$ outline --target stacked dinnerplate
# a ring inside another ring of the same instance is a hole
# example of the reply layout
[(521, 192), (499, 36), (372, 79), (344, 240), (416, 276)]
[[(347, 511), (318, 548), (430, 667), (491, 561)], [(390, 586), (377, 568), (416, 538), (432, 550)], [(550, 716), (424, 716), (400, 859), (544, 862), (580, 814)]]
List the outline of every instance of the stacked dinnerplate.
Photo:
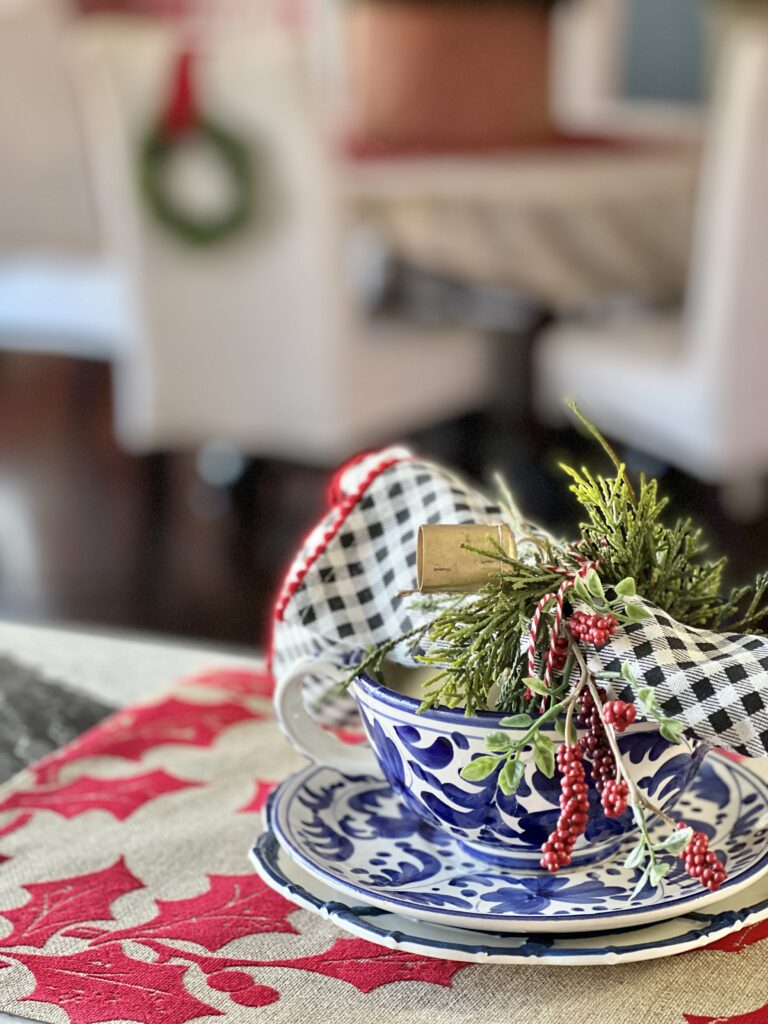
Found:
[[(660, 885), (637, 888), (637, 871), (624, 865), (638, 838), (630, 816), (575, 857), (572, 865), (552, 875), (539, 868), (523, 841), (539, 842), (537, 818), (551, 821), (557, 807), (546, 808), (533, 764), (517, 798), (493, 808), (496, 836), (489, 831), (488, 783), (462, 783), (450, 762), (493, 722), (462, 718), (461, 711), (415, 719), (416, 702), (363, 679), (356, 694), (372, 748), (344, 747), (310, 721), (301, 703), (301, 670), (282, 682), (276, 699), (281, 723), (290, 740), (313, 761), (278, 787), (267, 806), (265, 828), (252, 850), (252, 861), (264, 881), (293, 901), (335, 922), (341, 929), (387, 947), (450, 960), (505, 963), (610, 964), (662, 957), (704, 946), (768, 917), (768, 784), (744, 764), (717, 752), (656, 753), (662, 749), (647, 732), (626, 742), (636, 781), (677, 818), (706, 835), (729, 874), (719, 891), (710, 892), (688, 875), (678, 857)], [(664, 838), (669, 828), (659, 817), (650, 824), (651, 840)], [(496, 845), (472, 841), (477, 836), (491, 838)]]

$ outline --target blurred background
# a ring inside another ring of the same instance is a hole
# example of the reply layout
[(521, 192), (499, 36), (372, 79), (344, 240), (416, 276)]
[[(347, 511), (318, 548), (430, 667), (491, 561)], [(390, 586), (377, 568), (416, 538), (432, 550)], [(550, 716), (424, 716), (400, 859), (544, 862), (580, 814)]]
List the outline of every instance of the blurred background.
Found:
[(244, 646), (264, 643), (272, 600), (295, 547), (324, 509), (332, 469), (362, 449), (402, 441), (483, 481), (501, 469), (530, 517), (566, 532), (575, 514), (556, 463), (594, 455), (565, 416), (561, 398), (573, 395), (636, 468), (662, 475), (676, 511), (694, 513), (730, 560), (734, 582), (768, 563), (768, 285), (768, 3), (751, 0), (0, 0), (0, 618), (126, 628)]

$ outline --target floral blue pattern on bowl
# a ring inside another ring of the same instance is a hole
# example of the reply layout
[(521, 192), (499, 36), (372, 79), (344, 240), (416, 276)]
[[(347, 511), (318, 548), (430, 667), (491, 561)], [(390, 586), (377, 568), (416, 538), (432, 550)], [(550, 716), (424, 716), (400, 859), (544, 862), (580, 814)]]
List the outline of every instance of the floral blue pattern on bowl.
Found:
[[(281, 785), (272, 801), (270, 822), (282, 847), (311, 874), (351, 897), (415, 919), (481, 930), (549, 932), (632, 926), (699, 909), (749, 884), (768, 869), (768, 786), (746, 769), (714, 754), (703, 766), (680, 803), (679, 811), (688, 823), (709, 835), (711, 845), (728, 869), (729, 879), (718, 893), (707, 892), (676, 863), (657, 889), (648, 885), (633, 899), (635, 872), (622, 866), (623, 858), (635, 841), (628, 835), (617, 859), (581, 869), (570, 867), (552, 876), (491, 865), (471, 855), (463, 844), (411, 811), (384, 781), (364, 776), (349, 777), (332, 768), (310, 766)], [(660, 838), (668, 829), (659, 821), (651, 830)]]
[[(548, 780), (535, 766), (531, 752), (527, 752), (525, 777), (514, 795), (506, 797), (497, 786), (498, 769), (481, 782), (463, 780), (459, 772), (470, 760), (487, 754), (486, 736), (500, 728), (501, 715), (490, 712), (467, 718), (461, 709), (438, 708), (418, 714), (419, 703), (362, 675), (352, 684), (367, 736), (386, 780), (409, 808), (427, 822), (461, 840), (478, 856), (490, 862), (528, 869), (538, 868), (541, 846), (555, 826), (559, 815), (560, 775)], [(665, 811), (673, 807), (696, 773), (707, 748), (684, 741), (670, 745), (652, 724), (637, 724), (618, 738), (619, 747), (639, 788)], [(598, 812), (601, 800), (588, 771), (590, 818), (586, 833), (576, 844), (572, 864), (574, 868), (610, 857), (621, 844), (626, 834), (637, 829), (630, 810), (616, 820)], [(555, 740), (559, 739), (552, 728), (545, 726)], [(526, 730), (505, 730), (520, 735)]]

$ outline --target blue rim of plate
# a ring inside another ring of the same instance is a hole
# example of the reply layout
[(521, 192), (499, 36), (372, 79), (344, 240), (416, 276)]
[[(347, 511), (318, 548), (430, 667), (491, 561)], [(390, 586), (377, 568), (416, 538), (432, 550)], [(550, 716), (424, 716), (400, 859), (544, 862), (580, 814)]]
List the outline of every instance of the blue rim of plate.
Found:
[[(436, 925), (439, 918), (446, 918), (446, 924), (465, 929), (492, 930), (479, 927), (481, 922), (490, 924), (514, 917), (514, 923), (522, 926), (535, 924), (540, 934), (548, 934), (541, 926), (541, 915), (533, 914), (471, 913), (431, 906), (425, 909), (391, 895), (380, 896), (369, 888), (359, 886), (328, 871), (306, 855), (284, 831), (278, 819), (277, 808), (289, 790), (304, 786), (316, 772), (328, 770), (352, 781), (345, 773), (310, 763), (284, 780), (270, 796), (266, 811), (268, 825), (287, 854), (310, 874), (344, 895), (352, 895), (364, 904)], [(748, 886), (768, 871), (768, 844), (755, 862), (736, 877), (728, 879), (718, 892), (687, 893), (633, 912), (625, 907), (605, 912), (592, 912), (577, 918), (559, 917), (551, 919), (553, 925), (562, 926), (569, 922), (575, 927), (560, 927), (561, 934), (571, 934), (579, 931), (579, 923), (603, 921), (608, 926), (612, 920), (617, 922), (614, 929), (643, 927), (676, 916), (675, 909), (689, 907), (688, 914), (731, 895)], [(764, 807), (768, 808), (768, 783), (742, 765), (718, 753), (711, 753), (708, 758), (743, 780), (761, 795)], [(582, 928), (584, 932), (596, 933), (600, 929)], [(618, 923), (628, 916), (637, 918), (633, 924), (631, 920)], [(386, 785), (383, 779), (374, 781)], [(508, 932), (513, 932), (514, 928), (504, 928)]]
[[(743, 891), (745, 906), (737, 910), (724, 910), (711, 914), (696, 912), (681, 916), (693, 923), (687, 932), (663, 939), (649, 937), (650, 933), (670, 924), (668, 920), (637, 927), (582, 934), (577, 932), (551, 935), (517, 936), (526, 940), (519, 945), (489, 945), (485, 942), (470, 944), (451, 937), (435, 938), (411, 935), (405, 930), (413, 923), (395, 913), (367, 905), (353, 906), (343, 901), (343, 893), (338, 900), (323, 899), (285, 873), (278, 862), (281, 852), (295, 865), (268, 824), (250, 851), (250, 858), (258, 874), (270, 887), (342, 928), (380, 945), (395, 949), (406, 944), (423, 955), (451, 959), (457, 955), (481, 959), (480, 962), (511, 961), (555, 962), (567, 967), (566, 961), (591, 961), (612, 966), (634, 960), (656, 959), (707, 946), (729, 935), (768, 919), (768, 897), (753, 904), (748, 903), (749, 888)], [(602, 947), (570, 945), (558, 948), (556, 944), (621, 936), (648, 940), (622, 945), (609, 944)], [(398, 927), (387, 929), (374, 923), (380, 917), (398, 918)], [(478, 938), (491, 936), (507, 942), (514, 938), (510, 934), (477, 932)], [(445, 925), (427, 925), (445, 932), (466, 933), (472, 929), (455, 929)], [(308, 875), (309, 884), (320, 880)], [(265, 822), (269, 815), (269, 803), (265, 813)]]

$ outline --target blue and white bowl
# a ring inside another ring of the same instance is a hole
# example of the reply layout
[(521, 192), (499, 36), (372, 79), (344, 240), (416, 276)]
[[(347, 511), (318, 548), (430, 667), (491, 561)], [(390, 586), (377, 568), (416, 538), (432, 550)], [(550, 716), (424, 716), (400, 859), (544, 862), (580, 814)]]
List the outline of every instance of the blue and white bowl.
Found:
[[(329, 765), (349, 774), (383, 775), (408, 808), (431, 826), (444, 830), (460, 840), (475, 857), (490, 863), (525, 869), (538, 870), (541, 845), (553, 830), (559, 815), (560, 780), (557, 774), (551, 780), (536, 768), (531, 750), (524, 755), (525, 773), (516, 794), (506, 797), (496, 783), (500, 767), (481, 782), (463, 780), (460, 773), (471, 760), (487, 754), (486, 737), (500, 729), (501, 714), (486, 711), (468, 718), (461, 709), (436, 708), (419, 713), (420, 701), (389, 688), (363, 675), (351, 685), (370, 746), (345, 746), (309, 718), (302, 702), (301, 683), (310, 666), (313, 674), (323, 670), (317, 661), (300, 667), (280, 682), (276, 697), (278, 716), (291, 743), (319, 764)], [(707, 748), (686, 740), (670, 745), (651, 723), (637, 723), (617, 738), (624, 760), (638, 788), (659, 808), (669, 810), (694, 777)], [(600, 809), (600, 796), (590, 779), (589, 797), (591, 812), (586, 834), (576, 842), (572, 866), (594, 864), (614, 854), (627, 834), (637, 829), (630, 809), (618, 819), (607, 819)], [(544, 727), (557, 743), (560, 739), (549, 724)], [(510, 733), (522, 736), (525, 730), (501, 730)]]

